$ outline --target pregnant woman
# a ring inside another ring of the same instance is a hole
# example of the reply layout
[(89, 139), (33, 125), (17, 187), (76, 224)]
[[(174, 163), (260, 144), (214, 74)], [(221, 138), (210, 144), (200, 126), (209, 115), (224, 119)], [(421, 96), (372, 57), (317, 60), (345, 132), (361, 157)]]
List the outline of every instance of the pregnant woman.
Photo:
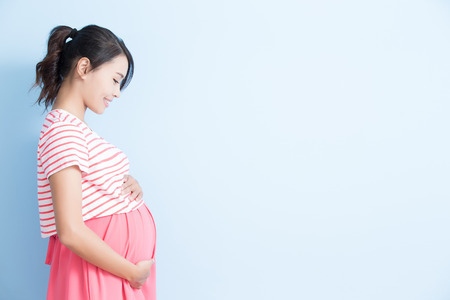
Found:
[(47, 299), (74, 299), (110, 300), (129, 299), (156, 300), (154, 256), (155, 252), (156, 232), (154, 220), (142, 197), (142, 190), (137, 181), (129, 174), (129, 161), (124, 153), (94, 132), (84, 121), (86, 108), (100, 115), (129, 83), (133, 74), (133, 59), (124, 42), (107, 29), (94, 25), (89, 25), (78, 31), (66, 26), (58, 26), (51, 31), (48, 42), (48, 52), (44, 59), (36, 65), (36, 85), (42, 88), (37, 102), (51, 108), (46, 116), (42, 127), (37, 151), (38, 197), (41, 234), (43, 238), (49, 237), (46, 264), (51, 264)]

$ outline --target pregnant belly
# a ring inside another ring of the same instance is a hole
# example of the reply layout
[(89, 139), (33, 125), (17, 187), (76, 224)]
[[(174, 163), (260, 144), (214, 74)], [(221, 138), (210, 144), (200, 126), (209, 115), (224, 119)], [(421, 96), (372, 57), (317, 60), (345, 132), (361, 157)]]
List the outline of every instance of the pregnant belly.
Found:
[(153, 217), (145, 203), (143, 203), (139, 208), (130, 212), (117, 214), (88, 220), (84, 223), (101, 238), (112, 248), (118, 253), (133, 263), (154, 258), (156, 242), (156, 229)]

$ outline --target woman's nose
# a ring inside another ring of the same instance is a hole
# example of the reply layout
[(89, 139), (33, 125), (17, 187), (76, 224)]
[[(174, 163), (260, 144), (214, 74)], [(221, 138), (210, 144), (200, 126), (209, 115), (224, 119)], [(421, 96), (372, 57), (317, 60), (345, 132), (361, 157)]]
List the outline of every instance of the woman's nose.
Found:
[(114, 93), (114, 97), (119, 98), (120, 96), (120, 87), (116, 89)]

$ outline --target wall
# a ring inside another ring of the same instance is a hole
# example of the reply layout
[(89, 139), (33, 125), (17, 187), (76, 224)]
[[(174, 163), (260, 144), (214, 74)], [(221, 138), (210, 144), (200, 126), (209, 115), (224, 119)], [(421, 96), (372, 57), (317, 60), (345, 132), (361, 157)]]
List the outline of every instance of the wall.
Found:
[(55, 25), (65, 24), (79, 29), (91, 23), (107, 27), (123, 39), (135, 57), (136, 71), (132, 83), (101, 117), (88, 112), (86, 122), (105, 138), (126, 152), (131, 160), (131, 172), (143, 186), (146, 202), (155, 217), (158, 232), (157, 253), (157, 287), (159, 299), (394, 299), (448, 299), (450, 271), (450, 220), (449, 100), (450, 7), (445, 1), (408, 1), (392, 0), (370, 1), (193, 1), (76, 1), (0, 1), (0, 78), (2, 106), (0, 113), (1, 141), (0, 179), (3, 209), (0, 228), (3, 237), (0, 281), (1, 299), (45, 299), (49, 268), (44, 263), (47, 241), (40, 238), (36, 191), (36, 145), (44, 115), (41, 107), (33, 106), (38, 90), (28, 91), (34, 79), (35, 65), (45, 54), (48, 34)]

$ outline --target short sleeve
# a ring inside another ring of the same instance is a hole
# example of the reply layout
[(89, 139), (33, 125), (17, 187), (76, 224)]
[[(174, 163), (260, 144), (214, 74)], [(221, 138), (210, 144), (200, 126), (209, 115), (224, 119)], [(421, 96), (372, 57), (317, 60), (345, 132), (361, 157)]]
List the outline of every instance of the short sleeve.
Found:
[(83, 172), (88, 172), (89, 165), (88, 167), (89, 158), (86, 138), (82, 130), (77, 125), (67, 122), (60, 121), (52, 124), (42, 136), (39, 145), (39, 156), (41, 165), (45, 175), (48, 179), (53, 174), (67, 167), (75, 165)]

